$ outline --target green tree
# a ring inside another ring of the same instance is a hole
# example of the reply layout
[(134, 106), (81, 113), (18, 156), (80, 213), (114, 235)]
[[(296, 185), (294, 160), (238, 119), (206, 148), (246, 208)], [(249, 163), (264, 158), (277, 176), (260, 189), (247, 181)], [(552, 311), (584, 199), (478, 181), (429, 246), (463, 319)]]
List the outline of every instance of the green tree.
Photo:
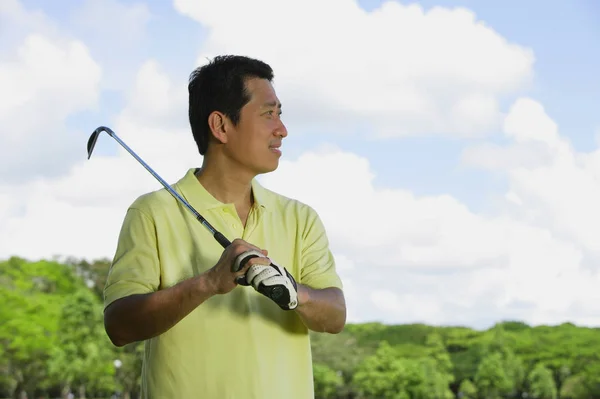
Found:
[[(524, 386), (526, 373), (524, 363), (514, 352), (512, 348), (516, 346), (518, 341), (517, 335), (513, 332), (506, 332), (504, 324), (498, 324), (490, 332), (491, 336), (491, 340), (487, 348), (488, 353), (499, 353), (501, 357), (502, 366), (510, 382), (510, 387), (507, 393), (512, 396), (520, 396)], [(522, 329), (525, 327), (514, 322), (510, 322), (505, 325), (513, 329)]]
[(453, 365), (450, 357), (441, 337), (439, 333), (433, 333), (428, 335), (425, 343), (426, 351), (426, 356), (434, 360), (436, 364), (438, 372), (449, 375), (449, 382), (452, 382), (454, 380), (452, 374), (454, 366)]
[(313, 363), (325, 365), (340, 375), (343, 381), (343, 386), (338, 389), (339, 397), (353, 397), (357, 394), (353, 389), (352, 381), (353, 375), (357, 367), (363, 360), (367, 356), (375, 353), (376, 348), (372, 349), (371, 344), (361, 345), (351, 331), (346, 329), (339, 334), (322, 334), (311, 332), (311, 345), (313, 353)]
[[(420, 373), (413, 373), (413, 380), (409, 384), (408, 390), (411, 394), (411, 399), (428, 399), (432, 398), (441, 399), (453, 399), (454, 395), (449, 386), (450, 381), (453, 379), (453, 375), (444, 371), (435, 358), (424, 358), (417, 361), (413, 361), (412, 364), (417, 363), (420, 368)], [(415, 370), (414, 366), (410, 369)]]
[(144, 342), (135, 342), (115, 349), (116, 353), (115, 354), (116, 358), (120, 363), (115, 379), (118, 391), (122, 393), (122, 399), (130, 399), (131, 396), (137, 394), (141, 383), (141, 374), (144, 352)]
[(557, 399), (557, 388), (551, 370), (542, 364), (538, 362), (528, 375), (529, 395), (530, 397), (536, 399)]
[(600, 397), (600, 361), (596, 360), (590, 362), (584, 366), (581, 375), (581, 382), (587, 393), (590, 397)]
[(423, 364), (427, 377), (427, 383), (429, 386), (428, 390), (431, 396), (435, 398), (453, 398), (454, 396), (449, 385), (455, 381), (455, 377), (453, 373), (454, 365), (439, 333), (433, 333), (428, 335), (425, 343), (426, 353), (426, 358)]
[(480, 397), (487, 399), (498, 399), (510, 393), (512, 388), (512, 383), (510, 377), (506, 372), (501, 354), (497, 352), (493, 352), (483, 358), (477, 370), (475, 377), (475, 384), (480, 395)]
[[(334, 335), (311, 333), (317, 395), (339, 399), (384, 398), (437, 399), (449, 397), (449, 387), (463, 398), (517, 398), (526, 392), (531, 397), (552, 397), (551, 378), (560, 399), (586, 399), (600, 396), (600, 335), (597, 328), (579, 327), (567, 322), (556, 326), (541, 325), (533, 327), (518, 321), (500, 322), (486, 332), (460, 326), (440, 327), (421, 324), (387, 325), (380, 323), (349, 324), (342, 333)], [(24, 392), (30, 397), (59, 397), (62, 389), (84, 387), (88, 396), (109, 397), (113, 388), (121, 392), (123, 398), (136, 397), (139, 392), (144, 343), (134, 343), (118, 349), (111, 345), (103, 329), (102, 316), (102, 290), (110, 264), (109, 260), (81, 261), (72, 259), (64, 263), (45, 261), (31, 262), (14, 257), (0, 263), (0, 398), (17, 397)], [(112, 362), (119, 359), (122, 365), (116, 370)], [(530, 373), (524, 372), (534, 366)]]
[(336, 397), (339, 389), (343, 386), (343, 380), (340, 375), (326, 365), (315, 363), (313, 366), (314, 381), (315, 387), (315, 399), (332, 399)]
[(459, 398), (464, 399), (477, 399), (477, 389), (476, 387), (471, 380), (467, 379), (465, 379), (461, 381), (461, 382), (458, 393), (459, 394)]
[(97, 297), (101, 300), (103, 299), (103, 291), (110, 267), (111, 263), (111, 260), (107, 258), (99, 259), (92, 261), (91, 263), (86, 260), (80, 260), (73, 258), (69, 258), (64, 262), (67, 266), (71, 267), (74, 272)]
[(589, 390), (585, 387), (584, 382), (584, 375), (573, 375), (566, 378), (560, 390), (560, 399), (587, 399), (594, 396), (590, 394)]
[(357, 369), (354, 375), (353, 382), (361, 396), (368, 398), (391, 399), (410, 399), (407, 390), (410, 370), (406, 368), (406, 363), (397, 357), (397, 354), (387, 341), (381, 341), (375, 354), (368, 357), (363, 361)]
[(0, 263), (0, 321), (0, 340), (6, 377), (12, 389), (11, 395), (16, 398), (25, 393), (30, 397), (46, 390), (52, 385), (52, 381), (48, 378), (47, 365), (51, 358), (56, 344), (56, 333), (62, 304), (67, 296), (75, 291), (78, 282), (70, 269), (64, 265), (50, 261), (30, 262), (20, 258), (14, 257)]
[(103, 325), (102, 306), (92, 291), (82, 288), (67, 299), (64, 303), (59, 321), (57, 346), (54, 350), (52, 359), (50, 363), (50, 371), (55, 378), (63, 382), (64, 391), (68, 392), (72, 387), (79, 391), (79, 398), (85, 398), (87, 389), (95, 391), (109, 391), (114, 389), (114, 382), (113, 375), (114, 371), (113, 362), (115, 356), (111, 348), (111, 344), (104, 331)]

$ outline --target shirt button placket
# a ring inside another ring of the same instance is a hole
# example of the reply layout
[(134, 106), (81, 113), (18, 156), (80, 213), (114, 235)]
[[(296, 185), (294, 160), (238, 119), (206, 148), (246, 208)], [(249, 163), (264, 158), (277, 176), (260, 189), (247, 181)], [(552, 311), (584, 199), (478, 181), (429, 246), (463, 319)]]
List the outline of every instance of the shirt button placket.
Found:
[(241, 237), (242, 236), (242, 232), (240, 232), (240, 227), (235, 215), (232, 210), (228, 207), (224, 208), (223, 209), (223, 213), (224, 211), (226, 221), (232, 229), (232, 232), (237, 236)]

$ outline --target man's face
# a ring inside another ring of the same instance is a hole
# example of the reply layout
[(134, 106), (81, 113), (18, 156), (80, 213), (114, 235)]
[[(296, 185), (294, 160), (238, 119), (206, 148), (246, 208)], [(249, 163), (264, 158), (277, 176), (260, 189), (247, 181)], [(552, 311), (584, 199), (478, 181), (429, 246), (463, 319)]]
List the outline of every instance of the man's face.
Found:
[(268, 80), (254, 78), (246, 81), (247, 90), (250, 95), (250, 101), (241, 109), (239, 122), (228, 137), (227, 152), (230, 157), (255, 174), (267, 173), (275, 170), (278, 166), (281, 151), (280, 147), (283, 138), (287, 136), (287, 130), (280, 118), (281, 106), (274, 89)]

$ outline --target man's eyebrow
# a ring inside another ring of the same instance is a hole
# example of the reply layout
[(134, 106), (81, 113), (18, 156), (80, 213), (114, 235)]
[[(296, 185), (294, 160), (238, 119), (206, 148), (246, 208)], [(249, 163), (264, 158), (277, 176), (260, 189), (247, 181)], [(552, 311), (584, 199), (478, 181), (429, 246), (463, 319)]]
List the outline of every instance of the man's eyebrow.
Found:
[(262, 105), (263, 108), (274, 107), (282, 108), (282, 104), (275, 101), (269, 101), (271, 102), (267, 102)]

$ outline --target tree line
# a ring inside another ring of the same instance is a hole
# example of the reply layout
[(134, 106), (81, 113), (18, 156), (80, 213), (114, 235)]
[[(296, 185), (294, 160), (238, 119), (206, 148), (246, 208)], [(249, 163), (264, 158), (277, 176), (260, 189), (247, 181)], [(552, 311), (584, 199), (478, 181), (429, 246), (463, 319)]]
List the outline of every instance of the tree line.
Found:
[[(315, 395), (317, 399), (485, 399), (518, 398), (553, 399), (584, 399), (600, 397), (600, 330), (566, 323), (555, 326), (531, 326), (518, 321), (503, 321), (484, 331), (458, 326), (433, 326), (421, 324), (389, 325), (378, 323), (348, 324), (342, 333), (335, 335), (311, 333), (314, 369)], [(109, 398), (118, 391), (123, 399), (138, 398), (143, 349), (143, 343), (134, 343), (121, 348), (113, 347), (104, 331), (102, 313), (102, 292), (109, 267), (109, 260), (103, 259), (89, 263), (78, 259), (29, 261), (15, 256), (0, 263), (0, 398), (66, 398), (71, 391), (77, 398)]]

